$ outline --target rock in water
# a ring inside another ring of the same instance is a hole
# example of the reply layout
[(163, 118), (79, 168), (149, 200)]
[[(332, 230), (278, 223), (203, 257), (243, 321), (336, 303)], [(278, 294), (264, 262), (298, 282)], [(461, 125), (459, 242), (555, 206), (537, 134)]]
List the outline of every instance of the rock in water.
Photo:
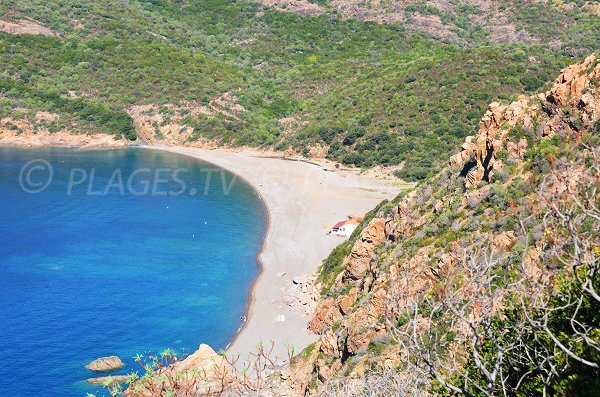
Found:
[(124, 365), (120, 359), (116, 356), (112, 356), (108, 357), (103, 357), (93, 361), (84, 367), (90, 370), (98, 372), (106, 372), (116, 370), (122, 368)]
[(91, 384), (98, 384), (103, 385), (107, 383), (111, 385), (113, 385), (117, 383), (127, 383), (128, 381), (128, 376), (122, 375), (123, 376), (118, 375), (120, 376), (112, 376), (93, 378), (87, 379), (87, 382)]

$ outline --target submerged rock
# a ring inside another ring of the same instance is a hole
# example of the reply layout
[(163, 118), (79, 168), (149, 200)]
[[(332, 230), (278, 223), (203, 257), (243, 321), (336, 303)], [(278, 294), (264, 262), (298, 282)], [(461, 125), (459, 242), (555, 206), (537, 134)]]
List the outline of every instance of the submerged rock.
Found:
[(127, 383), (128, 379), (128, 376), (122, 375), (118, 375), (120, 376), (110, 376), (93, 378), (87, 379), (87, 383), (94, 384), (98, 384), (103, 385), (108, 383), (109, 385), (113, 385), (119, 383)]
[(118, 356), (111, 356), (109, 357), (103, 357), (93, 361), (84, 367), (90, 370), (98, 372), (106, 372), (116, 370), (122, 368), (124, 365)]

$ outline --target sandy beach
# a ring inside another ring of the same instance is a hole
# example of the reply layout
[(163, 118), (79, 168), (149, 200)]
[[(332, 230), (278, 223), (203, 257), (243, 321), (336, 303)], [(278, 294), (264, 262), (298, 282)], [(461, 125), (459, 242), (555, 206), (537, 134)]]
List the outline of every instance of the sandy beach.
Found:
[(229, 354), (241, 353), (242, 357), (255, 350), (260, 342), (275, 342), (274, 355), (279, 361), (287, 358), (288, 346), (294, 346), (296, 353), (317, 339), (307, 328), (309, 318), (304, 312), (285, 303), (284, 298), (293, 289), (293, 278), (316, 271), (320, 263), (343, 238), (328, 234), (325, 225), (331, 225), (352, 215), (369, 211), (384, 199), (394, 197), (400, 190), (399, 185), (389, 185), (382, 181), (358, 176), (350, 173), (326, 170), (319, 165), (279, 158), (260, 157), (254, 152), (236, 152), (185, 147), (153, 146), (144, 146), (145, 148), (180, 154), (200, 159), (235, 173), (253, 186), (262, 197), (269, 211), (269, 226), (259, 258), (262, 270), (252, 289), (247, 322), (228, 349)]
[[(294, 290), (294, 279), (314, 272), (335, 246), (344, 241), (343, 237), (328, 235), (325, 226), (334, 224), (350, 216), (367, 212), (383, 200), (395, 197), (402, 190), (402, 185), (385, 180), (357, 175), (353, 172), (336, 170), (329, 165), (319, 165), (315, 163), (281, 158), (272, 152), (264, 153), (253, 150), (234, 151), (225, 149), (206, 149), (190, 147), (158, 145), (141, 145), (143, 149), (164, 151), (192, 157), (210, 163), (234, 173), (253, 186), (267, 207), (269, 216), (269, 227), (258, 259), (261, 269), (251, 293), (246, 323), (228, 348), (228, 354), (241, 354), (242, 358), (255, 350), (259, 343), (274, 343), (273, 355), (279, 360), (287, 359), (289, 345), (298, 353), (318, 338), (307, 329), (309, 318), (302, 308), (292, 307), (286, 301)], [(0, 140), (0, 145), (29, 148), (52, 146), (86, 149), (122, 149), (128, 146), (107, 136), (76, 136), (65, 134), (49, 138), (42, 134), (32, 139), (4, 134)], [(205, 342), (199, 339), (198, 344)]]

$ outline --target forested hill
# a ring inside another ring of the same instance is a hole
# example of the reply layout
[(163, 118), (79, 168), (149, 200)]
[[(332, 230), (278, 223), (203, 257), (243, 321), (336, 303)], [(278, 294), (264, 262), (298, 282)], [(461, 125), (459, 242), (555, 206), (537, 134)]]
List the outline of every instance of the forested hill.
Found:
[(372, 0), (258, 0), (264, 4), (278, 10), (304, 15), (330, 14), (335, 17), (401, 25), (409, 32), (422, 32), (446, 42), (467, 45), (490, 43), (528, 42), (532, 43), (543, 42), (558, 46), (566, 42), (585, 39), (585, 25), (577, 22), (583, 19), (589, 19), (600, 12), (600, 6), (597, 1), (583, 0), (549, 1), (537, 0), (395, 0), (388, 1)]
[[(573, 58), (580, 59), (600, 48), (600, 19), (592, 2), (562, 2), (561, 10), (537, 3), (539, 22), (533, 16), (531, 7), (516, 7), (517, 1), (504, 1), (508, 8), (502, 11), (519, 34), (502, 41), (486, 21), (493, 21), (476, 8), (453, 7), (450, 19), (419, 3), (402, 8), (402, 16), (413, 19), (428, 12), (455, 27), (466, 17), (470, 25), (456, 31), (457, 40), (384, 18), (359, 20), (324, 3), (316, 4), (327, 12), (291, 14), (284, 7), (241, 1), (161, 1), (3, 0), (0, 6), (0, 63), (3, 73), (0, 82), (0, 131), (19, 130), (18, 119), (28, 119), (34, 128), (77, 133), (107, 132), (139, 139), (169, 143), (239, 145), (267, 147), (336, 160), (345, 164), (363, 167), (404, 164), (399, 176), (408, 179), (421, 179), (448, 159), (456, 145), (475, 131), (479, 117), (489, 102), (514, 100), (517, 93), (532, 93), (545, 89), (544, 84)], [(42, 110), (59, 116), (40, 120), (35, 115)]]

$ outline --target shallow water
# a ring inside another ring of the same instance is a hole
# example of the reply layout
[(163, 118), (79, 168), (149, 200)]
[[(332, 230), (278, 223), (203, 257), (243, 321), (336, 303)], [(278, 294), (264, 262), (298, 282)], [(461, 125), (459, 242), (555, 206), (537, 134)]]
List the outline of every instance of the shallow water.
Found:
[[(210, 165), (182, 156), (139, 149), (85, 152), (63, 149), (24, 150), (0, 148), (0, 351), (2, 396), (84, 396), (88, 393), (102, 393), (84, 382), (88, 377), (101, 376), (83, 368), (86, 363), (101, 356), (118, 355), (127, 366), (114, 374), (126, 373), (137, 369), (133, 358), (138, 354), (171, 348), (190, 353), (201, 343), (208, 343), (217, 350), (226, 347), (241, 324), (251, 283), (257, 272), (256, 256), (266, 229), (266, 212), (258, 196), (251, 187), (234, 176)], [(50, 175), (44, 168), (49, 163), (52, 168), (51, 182), (42, 190)], [(37, 193), (27, 193), (20, 184), (30, 191), (43, 190)]]

